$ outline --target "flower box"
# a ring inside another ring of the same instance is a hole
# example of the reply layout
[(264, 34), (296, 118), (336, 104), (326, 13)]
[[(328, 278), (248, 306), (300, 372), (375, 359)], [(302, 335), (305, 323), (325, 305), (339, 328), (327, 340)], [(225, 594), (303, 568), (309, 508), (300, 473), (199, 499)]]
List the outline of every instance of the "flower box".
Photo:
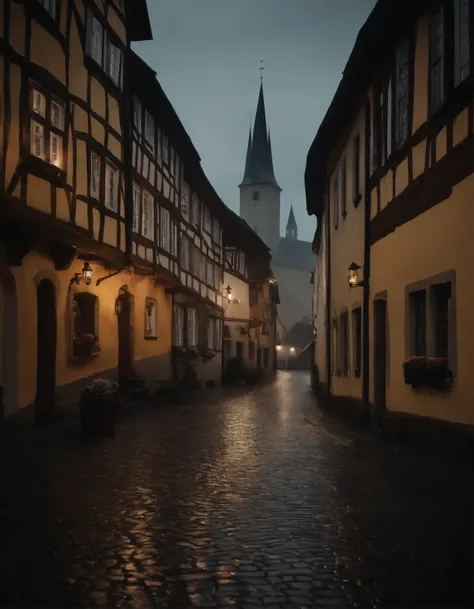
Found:
[(83, 436), (90, 437), (115, 436), (115, 431), (116, 418), (119, 402), (119, 388), (117, 384), (111, 381), (101, 378), (97, 378), (84, 388), (80, 396), (79, 405), (81, 416), (81, 429)]
[(436, 389), (441, 391), (449, 388), (452, 381), (452, 372), (449, 368), (447, 358), (423, 357), (413, 357), (406, 360), (403, 364), (405, 383), (409, 385), (413, 388), (422, 387), (426, 387)]

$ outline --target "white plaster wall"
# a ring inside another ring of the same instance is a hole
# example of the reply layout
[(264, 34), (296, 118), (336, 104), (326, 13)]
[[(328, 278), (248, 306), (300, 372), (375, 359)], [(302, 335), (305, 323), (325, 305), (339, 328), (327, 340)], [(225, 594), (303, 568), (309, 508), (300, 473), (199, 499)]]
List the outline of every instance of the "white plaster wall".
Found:
[[(224, 272), (224, 294), (226, 295), (225, 289), (228, 285), (232, 288), (231, 301), (229, 304), (227, 297), (224, 298), (223, 306), (224, 308), (224, 317), (232, 319), (249, 319), (249, 288), (248, 283), (227, 272)], [(237, 299), (239, 302), (235, 302)]]
[[(276, 187), (269, 185), (254, 185), (250, 186), (245, 186), (240, 188), (240, 215), (271, 249), (275, 250), (280, 238), (280, 192)], [(259, 191), (259, 201), (253, 201), (253, 192)]]
[(326, 357), (326, 288), (327, 284), (326, 269), (326, 257), (325, 216), (321, 219), (322, 227), (321, 240), (320, 247), (315, 266), (315, 270), (313, 290), (313, 305), (314, 325), (316, 333), (315, 347), (315, 362), (318, 368), (320, 382), (325, 382), (327, 366)]

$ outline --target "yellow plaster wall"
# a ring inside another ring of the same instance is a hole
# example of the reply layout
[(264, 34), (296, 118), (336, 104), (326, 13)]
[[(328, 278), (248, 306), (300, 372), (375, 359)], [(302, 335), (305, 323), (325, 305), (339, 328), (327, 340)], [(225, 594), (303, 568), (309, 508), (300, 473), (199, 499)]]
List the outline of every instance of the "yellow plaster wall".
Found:
[(65, 84), (66, 80), (66, 62), (65, 55), (58, 41), (45, 29), (38, 23), (32, 19), (31, 38), (31, 56), (35, 62), (47, 70), (60, 81)]
[(454, 119), (453, 128), (453, 146), (455, 146), (468, 136), (468, 108), (464, 108), (462, 112)]
[(113, 30), (120, 38), (124, 44), (126, 41), (126, 32), (123, 21), (119, 16), (113, 4), (109, 7), (108, 16), (108, 22)]
[[(162, 286), (155, 286), (152, 280), (125, 273), (121, 273), (95, 286), (95, 279), (107, 275), (108, 271), (98, 264), (91, 263), (94, 273), (94, 280), (90, 286), (81, 284), (68, 291), (70, 278), (82, 269), (83, 261), (77, 259), (67, 271), (55, 271), (53, 261), (35, 251), (25, 257), (22, 266), (11, 269), (15, 279), (17, 292), (19, 328), (18, 345), (18, 361), (22, 363), (18, 371), (18, 406), (23, 407), (34, 402), (36, 389), (37, 349), (36, 279), (47, 278), (52, 280), (56, 287), (57, 327), (56, 381), (58, 387), (86, 377), (116, 368), (118, 360), (118, 332), (115, 302), (121, 286), (127, 285), (134, 298), (132, 323), (134, 342), (134, 358), (137, 362), (147, 358), (158, 358), (155, 366), (151, 365), (151, 372), (157, 378), (170, 378), (169, 357), (163, 357), (170, 351), (171, 339), (171, 303)], [(98, 356), (85, 363), (74, 363), (70, 360), (72, 319), (71, 315), (72, 299), (74, 291), (87, 291), (96, 295), (99, 299), (97, 331), (101, 350)], [(145, 299), (149, 296), (156, 299), (158, 308), (157, 340), (151, 341), (144, 340)]]
[(49, 182), (43, 179), (28, 173), (27, 178), (27, 202), (29, 206), (48, 215), (51, 215), (51, 186)]
[(91, 109), (101, 116), (103, 118), (105, 118), (106, 112), (106, 93), (104, 88), (102, 84), (96, 79), (93, 76), (91, 79)]
[[(388, 291), (388, 313), (389, 325), (388, 340), (390, 355), (387, 373), (387, 409), (394, 411), (400, 411), (457, 422), (474, 424), (474, 407), (472, 379), (472, 344), (474, 336), (474, 318), (472, 314), (472, 301), (474, 297), (472, 278), (472, 227), (474, 223), (474, 208), (472, 204), (472, 193), (474, 189), (474, 176), (472, 175), (454, 188), (451, 197), (403, 226), (374, 245), (371, 254), (371, 306), (370, 349), (371, 355), (370, 386), (371, 400), (373, 400), (373, 295), (384, 290)], [(452, 391), (446, 394), (422, 390), (415, 392), (404, 383), (402, 364), (405, 359), (405, 286), (415, 282), (452, 269), (456, 272), (457, 377)]]
[(71, 28), (70, 41), (70, 58), (69, 81), (69, 89), (72, 94), (85, 101), (87, 100), (87, 89), (88, 75), (87, 70), (84, 69), (84, 54), (78, 30), (74, 20)]
[(121, 129), (120, 114), (119, 104), (118, 100), (111, 96), (109, 96), (109, 125), (113, 128), (119, 133), (121, 133)]

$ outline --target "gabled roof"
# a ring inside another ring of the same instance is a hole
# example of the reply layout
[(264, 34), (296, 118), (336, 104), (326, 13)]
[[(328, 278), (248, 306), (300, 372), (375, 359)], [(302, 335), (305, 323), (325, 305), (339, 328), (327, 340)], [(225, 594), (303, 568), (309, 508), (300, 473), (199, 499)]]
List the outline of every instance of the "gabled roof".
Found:
[(244, 176), (240, 186), (263, 184), (271, 184), (281, 190), (276, 180), (274, 173), (270, 135), (267, 129), (265, 106), (263, 90), (263, 86), (261, 83), (253, 132), (253, 137), (250, 132), (248, 143)]
[(134, 42), (152, 40), (152, 32), (146, 0), (133, 0), (133, 6), (131, 0), (126, 1), (126, 22), (127, 30), (130, 40)]
[(307, 211), (309, 215), (320, 215), (323, 207), (322, 196), (326, 187), (328, 159), (332, 150), (356, 112), (364, 103), (366, 92), (373, 80), (378, 68), (384, 66), (393, 57), (393, 52), (400, 37), (409, 32), (419, 15), (433, 6), (433, 0), (379, 0), (358, 34), (355, 44), (345, 68), (338, 88), (308, 153), (305, 174), (305, 180)]

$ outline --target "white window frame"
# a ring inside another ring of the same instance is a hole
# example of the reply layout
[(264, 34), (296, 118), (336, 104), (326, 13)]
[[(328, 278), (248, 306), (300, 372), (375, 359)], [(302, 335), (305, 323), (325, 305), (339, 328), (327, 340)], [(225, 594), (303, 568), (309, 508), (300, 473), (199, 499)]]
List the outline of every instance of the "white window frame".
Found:
[[(59, 168), (63, 168), (63, 153), (65, 121), (65, 103), (58, 99), (41, 91), (35, 83), (31, 81), (30, 94), (31, 113), (30, 126), (30, 153), (40, 159)], [(49, 121), (45, 118), (49, 115)]]
[(132, 226), (132, 231), (138, 234), (139, 230), (141, 211), (141, 190), (139, 185), (133, 182), (132, 191), (133, 202), (132, 203), (133, 207)]
[(121, 87), (122, 83), (122, 51), (120, 48), (109, 41), (107, 41), (106, 50), (106, 72), (110, 78), (116, 85)]
[(179, 305), (174, 305), (174, 325), (173, 340), (174, 346), (180, 347), (184, 346), (184, 308)]
[(187, 347), (198, 347), (198, 314), (196, 309), (188, 307), (187, 312)]
[(157, 303), (155, 299), (149, 298), (147, 296), (145, 306), (145, 338), (157, 338)]
[(101, 159), (99, 155), (93, 151), (91, 151), (90, 160), (90, 196), (98, 200), (100, 196), (100, 188), (101, 166)]
[(154, 201), (153, 197), (148, 191), (144, 190), (142, 192), (142, 235), (146, 238), (152, 240), (154, 239), (154, 212), (153, 214)]
[(30, 149), (32, 154), (40, 159), (45, 160), (45, 132), (44, 125), (43, 125), (33, 120), (31, 122), (31, 136), (30, 134), (31, 144)]
[[(119, 189), (120, 171), (109, 160), (105, 160), (105, 207), (114, 213), (118, 213), (119, 203)], [(113, 186), (113, 194), (111, 189), (112, 183), (112, 177), (114, 181)]]
[(161, 208), (161, 246), (165, 251), (170, 252), (171, 248), (170, 235), (170, 215), (169, 210), (165, 209), (166, 208)]
[(89, 56), (99, 65), (103, 68), (104, 35), (105, 35), (104, 28), (100, 21), (89, 11), (87, 29), (87, 48)]

